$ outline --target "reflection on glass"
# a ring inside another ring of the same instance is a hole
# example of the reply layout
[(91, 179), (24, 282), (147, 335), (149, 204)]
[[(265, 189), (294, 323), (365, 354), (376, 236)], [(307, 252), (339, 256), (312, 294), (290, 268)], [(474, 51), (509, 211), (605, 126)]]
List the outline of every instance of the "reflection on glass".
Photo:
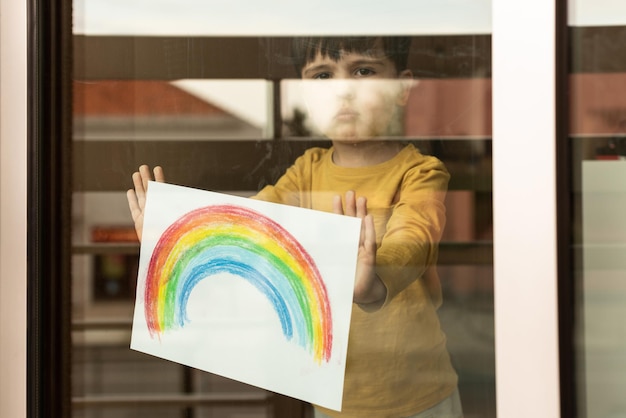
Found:
[(74, 140), (125, 140), (164, 140), (259, 139), (268, 137), (271, 125), (268, 119), (268, 100), (269, 83), (264, 80), (179, 80), (170, 82), (159, 80), (92, 80), (83, 82), (77, 80), (74, 84)]
[[(287, 111), (290, 117), (287, 125), (297, 133), (298, 129), (311, 131), (312, 135), (330, 138), (338, 136), (345, 137), (355, 136), (361, 139), (374, 138), (400, 138), (404, 136), (404, 109), (408, 95), (410, 85), (403, 85), (402, 81), (385, 79), (349, 80), (334, 79), (323, 82), (309, 80), (283, 82), (283, 88), (290, 86), (292, 95), (295, 86), (299, 89), (302, 99), (301, 103), (293, 103)], [(302, 128), (296, 128), (293, 121), (302, 118)], [(355, 123), (358, 119), (364, 124), (349, 123), (352, 119)]]
[[(419, 183), (424, 189), (414, 192), (431, 196), (433, 201), (417, 228), (427, 232), (418, 267), (427, 273), (387, 292), (396, 296), (380, 312), (395, 305), (410, 292), (422, 294), (429, 325), (418, 331), (363, 326), (371, 316), (355, 306), (355, 318), (367, 344), (360, 348), (382, 351), (387, 358), (399, 358), (388, 348), (397, 335), (420, 346), (406, 351), (440, 359), (426, 362), (439, 371), (424, 376), (428, 383), (393, 390), (386, 410), (415, 412), (446, 397), (457, 383), (466, 416), (495, 417), (492, 254), (491, 165), (490, 37), (486, 35), (412, 37), (406, 66), (390, 66), (376, 44), (366, 55), (358, 48), (334, 59), (315, 55), (305, 60), (299, 70), (290, 48), (292, 38), (141, 37), (78, 34), (74, 88), (73, 302), (74, 416), (106, 416), (265, 417), (310, 417), (311, 407), (248, 386), (128, 350), (134, 296), (131, 278), (139, 249), (124, 196), (131, 183), (128, 176), (142, 163), (163, 165), (169, 182), (249, 196), (259, 192), (268, 199), (294, 203), (277, 197), (283, 174), (305, 150), (315, 146), (334, 170), (347, 161), (354, 163), (366, 155), (390, 165), (373, 180), (361, 186), (347, 185), (369, 198), (378, 240), (385, 230), (395, 226), (385, 222), (403, 194), (394, 189), (373, 193), (371, 188), (390, 184), (380, 179), (407, 168), (393, 159), (400, 155), (420, 156), (436, 167), (441, 181)], [(332, 211), (332, 199), (320, 200), (342, 187), (330, 184), (309, 206)], [(399, 380), (410, 368), (378, 364), (376, 374), (387, 373), (390, 380)], [(357, 370), (371, 382), (376, 361), (357, 356)], [(441, 387), (440, 396), (418, 398), (419, 387)], [(376, 152), (356, 155), (350, 150), (376, 145)], [(405, 300), (406, 311), (415, 313), (422, 305)], [(411, 234), (412, 227), (398, 226), (398, 234)], [(408, 252), (415, 242), (397, 247)], [(347, 387), (355, 374), (351, 364)], [(356, 407), (347, 396), (346, 409)], [(450, 174), (449, 183), (443, 179), (446, 169)], [(346, 56), (356, 59), (344, 66)], [(351, 399), (368, 397), (357, 393)]]
[(570, 80), (570, 137), (572, 153), (572, 183), (573, 205), (572, 242), (577, 296), (576, 300), (575, 347), (578, 415), (586, 417), (617, 417), (626, 415), (626, 403), (623, 395), (626, 390), (626, 330), (621, 321), (626, 313), (626, 265), (624, 261), (626, 246), (626, 134), (626, 97), (622, 92), (626, 91), (626, 63), (621, 52), (626, 34), (626, 7), (618, 2), (571, 0), (570, 24), (572, 61)]
[[(491, 109), (491, 83), (489, 78), (446, 78), (442, 79), (422, 78), (413, 78), (409, 81), (404, 81), (408, 94), (403, 107), (401, 122), (402, 126), (387, 132), (388, 137), (412, 139), (421, 138), (444, 138), (448, 139), (469, 138), (482, 139), (491, 136), (491, 116), (485, 109)], [(306, 90), (315, 90), (318, 85), (314, 82), (297, 80), (282, 80), (281, 85), (281, 113), (284, 124), (283, 135), (287, 137), (323, 137), (322, 133), (317, 128), (318, 124), (313, 123), (309, 108), (311, 102), (304, 97)], [(378, 83), (389, 83), (389, 81), (378, 81)], [(390, 86), (390, 91), (395, 87)]]
[(297, 36), (318, 33), (349, 34), (362, 33), (404, 33), (437, 35), (460, 34), (483, 34), (491, 32), (491, 0), (476, 0), (469, 3), (464, 0), (448, 0), (441, 2), (433, 2), (429, 0), (416, 0), (409, 3), (403, 0), (388, 0), (384, 2), (371, 2), (355, 11), (355, 3), (329, 0), (318, 0), (314, 4), (274, 2), (220, 2), (216, 4), (202, 0), (161, 1), (157, 7), (148, 0), (74, 0), (74, 33), (92, 35), (175, 36), (255, 36), (271, 34), (277, 36)]

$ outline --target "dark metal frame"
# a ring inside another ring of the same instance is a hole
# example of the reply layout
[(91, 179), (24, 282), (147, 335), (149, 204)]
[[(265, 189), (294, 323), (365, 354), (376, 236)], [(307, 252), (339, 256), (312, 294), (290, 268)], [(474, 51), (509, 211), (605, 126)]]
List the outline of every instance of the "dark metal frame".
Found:
[(28, 182), (27, 279), (28, 283), (27, 298), (28, 343), (27, 362), (27, 417), (69, 417), (70, 381), (70, 333), (69, 329), (70, 301), (70, 284), (68, 280), (70, 267), (69, 245), (70, 195), (70, 147), (71, 107), (70, 98), (71, 62), (70, 57), (71, 1), (51, 2), (43, 0), (28, 0)]
[(569, 111), (570, 107), (569, 86), (571, 67), (571, 57), (570, 32), (567, 19), (568, 0), (555, 0), (556, 29), (555, 38), (555, 98), (556, 178), (557, 242), (558, 296), (559, 352), (560, 401), (561, 415), (564, 418), (578, 417), (580, 412), (577, 407), (577, 378), (576, 357), (574, 341), (575, 333), (575, 280), (573, 275), (572, 222), (572, 149), (569, 137)]

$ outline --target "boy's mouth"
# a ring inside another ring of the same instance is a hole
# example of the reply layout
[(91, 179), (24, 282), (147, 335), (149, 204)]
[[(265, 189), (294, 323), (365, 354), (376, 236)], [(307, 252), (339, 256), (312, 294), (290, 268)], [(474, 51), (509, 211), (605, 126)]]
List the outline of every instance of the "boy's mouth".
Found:
[(335, 119), (339, 121), (348, 121), (353, 120), (358, 117), (358, 113), (355, 111), (351, 109), (343, 108), (345, 109), (341, 109), (335, 114)]

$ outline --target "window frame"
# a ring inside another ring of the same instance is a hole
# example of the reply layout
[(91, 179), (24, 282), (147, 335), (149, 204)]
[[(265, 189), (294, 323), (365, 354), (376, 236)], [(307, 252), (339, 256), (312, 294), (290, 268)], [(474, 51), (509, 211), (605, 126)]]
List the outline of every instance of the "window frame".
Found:
[[(535, 415), (550, 417), (560, 416), (560, 368), (565, 369), (563, 352), (559, 360), (558, 271), (559, 267), (557, 215), (563, 211), (557, 204), (557, 172), (562, 174), (562, 166), (557, 166), (556, 143), (562, 116), (558, 111), (556, 75), (557, 40), (555, 35), (563, 23), (556, 24), (562, 10), (561, 2), (532, 1), (519, 6), (503, 0), (493, 0), (494, 196), (494, 258), (495, 270), (497, 393), (498, 415), (514, 418)], [(21, 324), (28, 311), (28, 368), (16, 362), (2, 379), (2, 387), (27, 380), (28, 393), (15, 389), (7, 403), (1, 402), (2, 415), (19, 416), (20, 406), (28, 403), (28, 417), (62, 411), (69, 396), (65, 383), (56, 386), (58, 376), (67, 376), (67, 359), (62, 347), (68, 331), (58, 322), (67, 318), (67, 302), (61, 278), (67, 266), (56, 263), (58, 253), (67, 250), (56, 241), (53, 227), (59, 228), (66, 214), (55, 196), (64, 196), (67, 180), (60, 172), (56, 144), (65, 133), (68, 125), (56, 104), (67, 103), (62, 87), (71, 73), (62, 71), (70, 40), (62, 27), (71, 28), (68, 4), (50, 5), (40, 0), (30, 0), (28, 19), (19, 6), (3, 4), (2, 15), (17, 18), (9, 30), (28, 35), (28, 65), (19, 59), (10, 64), (15, 73), (30, 71), (27, 88), (17, 74), (2, 73), (2, 104), (29, 98), (28, 106), (15, 112), (22, 118), (29, 117), (27, 135), (19, 117), (13, 118), (5, 106), (2, 110), (2, 201), (27, 194), (22, 185), (28, 183), (28, 205), (15, 201), (16, 216), (8, 204), (2, 206), (2, 243), (8, 242), (9, 226), (17, 222), (24, 227), (23, 213), (28, 212), (28, 253), (11, 254), (4, 244), (0, 256), (4, 286), (14, 286), (15, 292), (0, 294), (2, 307), (10, 299), (17, 315), (13, 324)], [(520, 184), (519, 144), (541, 157), (532, 165), (537, 174)], [(26, 330), (7, 326), (7, 309), (2, 308), (2, 335), (8, 335), (20, 348), (26, 339)], [(2, 52), (8, 51), (7, 19), (2, 21)], [(8, 147), (10, 127), (15, 127), (17, 147)], [(518, 123), (521, 108), (525, 119), (535, 121), (530, 127)], [(12, 361), (3, 349), (0, 359), (4, 366)], [(10, 242), (26, 242), (26, 233), (17, 235)], [(29, 165), (19, 163), (25, 160), (25, 144), (28, 144)], [(27, 298), (24, 280), (28, 281), (28, 306), (21, 306)], [(519, 263), (532, 259), (532, 269)], [(19, 166), (9, 168), (7, 161), (14, 160)], [(4, 88), (15, 81), (15, 91)], [(531, 301), (532, 315), (527, 315)]]

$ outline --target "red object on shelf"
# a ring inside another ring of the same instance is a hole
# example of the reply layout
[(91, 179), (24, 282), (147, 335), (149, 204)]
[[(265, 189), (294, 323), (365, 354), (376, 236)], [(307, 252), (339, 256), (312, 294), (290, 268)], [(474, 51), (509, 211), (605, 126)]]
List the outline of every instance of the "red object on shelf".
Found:
[(626, 157), (618, 155), (615, 155), (605, 154), (603, 155), (596, 155), (595, 159), (598, 160), (621, 160), (626, 159)]
[(91, 233), (91, 238), (92, 242), (101, 243), (138, 243), (139, 241), (134, 226), (97, 226), (92, 228)]

